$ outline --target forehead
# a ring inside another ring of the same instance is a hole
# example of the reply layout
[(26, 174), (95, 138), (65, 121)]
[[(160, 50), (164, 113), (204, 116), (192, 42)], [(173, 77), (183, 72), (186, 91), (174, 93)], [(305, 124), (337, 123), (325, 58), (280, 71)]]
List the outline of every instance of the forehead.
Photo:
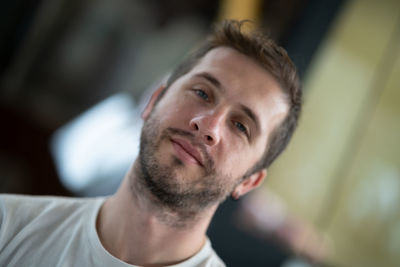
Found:
[(189, 73), (187, 74), (188, 78), (195, 77), (200, 73), (206, 73), (211, 75), (219, 81), (226, 97), (236, 104), (244, 105), (250, 108), (260, 118), (261, 130), (268, 134), (276, 124), (277, 124), (283, 119), (287, 112), (288, 108), (284, 94), (277, 81), (263, 68), (253, 59), (229, 47), (219, 47), (209, 51)]

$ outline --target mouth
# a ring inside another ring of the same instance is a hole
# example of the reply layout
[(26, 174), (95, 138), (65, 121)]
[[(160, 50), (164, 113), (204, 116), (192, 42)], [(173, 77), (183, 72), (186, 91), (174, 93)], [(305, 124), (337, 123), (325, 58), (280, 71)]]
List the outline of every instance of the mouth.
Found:
[(189, 142), (183, 139), (171, 138), (170, 140), (175, 150), (180, 158), (185, 162), (199, 165), (203, 167), (203, 163), (201, 154), (198, 149), (197, 149)]

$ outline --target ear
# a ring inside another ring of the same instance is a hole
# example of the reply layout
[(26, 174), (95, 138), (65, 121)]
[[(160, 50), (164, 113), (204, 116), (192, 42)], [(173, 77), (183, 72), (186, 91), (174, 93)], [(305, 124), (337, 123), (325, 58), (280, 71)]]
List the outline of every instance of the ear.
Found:
[(242, 196), (256, 188), (260, 185), (265, 178), (267, 174), (267, 170), (263, 169), (251, 175), (245, 179), (239, 184), (236, 186), (232, 193), (232, 197), (235, 199), (239, 199), (241, 195)]
[(143, 120), (146, 120), (149, 116), (150, 115), (153, 108), (160, 94), (165, 88), (166, 87), (162, 85), (153, 93), (150, 99), (142, 113), (141, 116)]

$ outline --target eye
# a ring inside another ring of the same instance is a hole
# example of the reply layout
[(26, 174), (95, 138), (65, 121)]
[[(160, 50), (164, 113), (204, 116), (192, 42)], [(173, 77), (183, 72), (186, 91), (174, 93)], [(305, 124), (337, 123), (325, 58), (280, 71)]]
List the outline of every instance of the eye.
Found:
[(247, 136), (248, 131), (247, 133), (247, 129), (242, 123), (235, 121), (237, 122), (234, 122), (235, 127), (240, 131), (246, 134)]
[(204, 91), (200, 89), (196, 89), (194, 90), (197, 95), (207, 101), (209, 100), (209, 96)]

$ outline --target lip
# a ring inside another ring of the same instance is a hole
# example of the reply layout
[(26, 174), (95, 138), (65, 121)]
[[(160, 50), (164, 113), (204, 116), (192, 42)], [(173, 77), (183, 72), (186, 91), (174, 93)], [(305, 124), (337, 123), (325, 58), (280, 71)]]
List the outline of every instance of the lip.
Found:
[(178, 154), (183, 158), (183, 160), (187, 161), (190, 163), (195, 163), (201, 166), (203, 166), (202, 158), (201, 154), (198, 149), (197, 149), (190, 143), (185, 140), (181, 139), (172, 138), (170, 139), (173, 144), (174, 148), (176, 149)]

